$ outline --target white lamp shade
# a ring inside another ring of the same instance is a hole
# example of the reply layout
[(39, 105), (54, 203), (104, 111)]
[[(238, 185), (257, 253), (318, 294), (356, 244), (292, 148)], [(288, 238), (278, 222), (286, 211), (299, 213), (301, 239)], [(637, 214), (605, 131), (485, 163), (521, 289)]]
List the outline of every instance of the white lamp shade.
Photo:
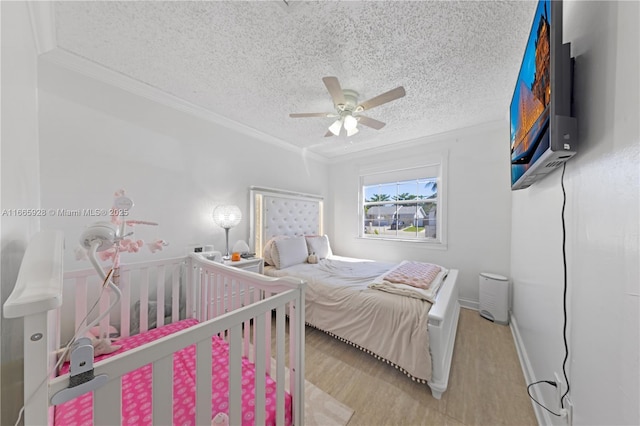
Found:
[(356, 129), (358, 122), (356, 118), (351, 115), (347, 115), (344, 119), (344, 127), (347, 131)]
[(242, 240), (238, 240), (234, 245), (232, 250), (233, 252), (244, 253), (248, 253), (250, 249), (246, 242)]
[(350, 136), (354, 135), (359, 132), (359, 129), (355, 127), (351, 129), (346, 129), (347, 135), (348, 136)]
[(213, 214), (213, 218), (216, 224), (223, 228), (231, 228), (237, 226), (240, 222), (242, 218), (242, 214), (240, 208), (234, 205), (220, 205), (214, 209)]
[(342, 118), (337, 120), (329, 127), (329, 131), (335, 135), (335, 136), (339, 136), (342, 125)]

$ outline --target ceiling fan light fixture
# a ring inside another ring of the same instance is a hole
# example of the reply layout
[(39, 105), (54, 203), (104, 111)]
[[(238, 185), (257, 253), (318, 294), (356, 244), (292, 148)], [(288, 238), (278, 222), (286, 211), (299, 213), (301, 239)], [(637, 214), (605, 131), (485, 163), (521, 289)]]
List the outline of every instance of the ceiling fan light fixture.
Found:
[(356, 118), (352, 115), (348, 115), (344, 117), (344, 127), (347, 131), (356, 129), (358, 122)]
[(327, 129), (336, 136), (339, 136), (342, 125), (343, 119), (341, 118), (337, 120)]
[(378, 130), (385, 126), (385, 123), (372, 118), (360, 115), (354, 115), (398, 99), (406, 95), (404, 87), (400, 86), (360, 103), (358, 101), (359, 94), (356, 91), (342, 88), (337, 78), (332, 76), (322, 77), (322, 79), (331, 97), (336, 113), (293, 113), (288, 115), (292, 118), (315, 117), (340, 117), (328, 129), (324, 137), (339, 136), (343, 126), (348, 137), (358, 133), (358, 123), (364, 126)]

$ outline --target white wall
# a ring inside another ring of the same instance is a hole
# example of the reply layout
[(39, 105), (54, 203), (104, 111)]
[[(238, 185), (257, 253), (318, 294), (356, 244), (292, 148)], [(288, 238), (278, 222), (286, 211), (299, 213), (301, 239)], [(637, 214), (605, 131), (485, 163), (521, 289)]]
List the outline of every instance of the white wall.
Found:
[[(451, 268), (459, 269), (460, 297), (467, 306), (478, 307), (478, 273), (491, 272), (509, 276), (510, 214), (511, 197), (509, 173), (509, 151), (508, 122), (493, 123), (399, 144), (388, 150), (378, 150), (356, 157), (349, 157), (331, 166), (331, 189), (334, 202), (332, 248), (336, 254), (386, 261), (417, 260), (430, 261)], [(440, 152), (448, 152), (448, 169), (447, 184), (448, 188), (447, 223), (448, 246), (446, 250), (429, 248), (427, 244), (411, 242), (369, 240), (358, 237), (358, 200), (359, 170), (364, 167), (409, 159), (414, 162)]]
[[(1, 169), (0, 211), (4, 209), (31, 209), (39, 207), (39, 166), (38, 159), (37, 82), (36, 50), (32, 34), (28, 8), (25, 2), (1, 2), (1, 77), (2, 103), (0, 151)], [(0, 315), (1, 332), (0, 371), (1, 411), (0, 424), (14, 424), (22, 402), (23, 331), (22, 320), (6, 320)], [(14, 287), (19, 267), (28, 241), (39, 228), (39, 220), (35, 217), (17, 217), (8, 213), (0, 216), (0, 271), (1, 303), (3, 304)]]
[[(199, 243), (213, 244), (217, 250), (225, 251), (224, 231), (212, 222), (212, 211), (217, 204), (235, 203), (245, 214), (240, 225), (230, 231), (230, 246), (238, 239), (249, 240), (249, 186), (256, 185), (324, 195), (328, 194), (327, 165), (274, 146), (270, 144), (65, 69), (46, 60), (41, 60), (39, 70), (40, 85), (41, 177), (42, 207), (49, 209), (111, 208), (114, 191), (122, 187), (135, 203), (130, 218), (159, 222), (159, 227), (136, 226), (134, 237), (149, 241), (162, 238), (170, 243), (163, 252), (152, 255), (146, 249), (136, 254), (123, 254), (123, 261), (132, 262), (152, 258), (183, 255), (188, 245)], [(73, 251), (83, 228), (97, 220), (107, 218), (46, 216), (42, 221), (42, 228), (64, 229), (67, 242), (64, 267), (73, 269), (89, 267), (88, 263), (75, 261)]]
[[(638, 2), (566, 2), (564, 9), (564, 41), (572, 43), (572, 54), (576, 59), (575, 82), (575, 110), (579, 125), (579, 153), (566, 166), (565, 183), (567, 194), (566, 216), (569, 294), (569, 356), (568, 365), (575, 424), (640, 424), (639, 315), (639, 152), (639, 54), (638, 50), (640, 6)], [(563, 280), (561, 253), (562, 235), (560, 219), (562, 198), (560, 183), (561, 172), (556, 171), (546, 179), (513, 195), (512, 224), (512, 258), (511, 271), (515, 285), (513, 314), (527, 359), (529, 380), (554, 380), (553, 373), (561, 371), (564, 356), (562, 296)], [(560, 420), (538, 410), (540, 422), (561, 424)], [(552, 400), (553, 390), (541, 392), (546, 404), (553, 409), (558, 409)]]

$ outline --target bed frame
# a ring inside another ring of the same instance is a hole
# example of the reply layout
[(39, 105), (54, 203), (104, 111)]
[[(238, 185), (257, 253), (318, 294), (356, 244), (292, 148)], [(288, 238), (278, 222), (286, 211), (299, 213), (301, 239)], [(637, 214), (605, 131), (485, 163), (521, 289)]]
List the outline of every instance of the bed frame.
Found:
[[(320, 235), (324, 234), (323, 225), (323, 198), (317, 195), (305, 194), (271, 188), (251, 187), (251, 239), (256, 253), (262, 253), (264, 246), (268, 240), (276, 236)], [(428, 327), (430, 351), (432, 363), (432, 378), (427, 382), (435, 399), (439, 399), (447, 388), (460, 310), (460, 305), (458, 299), (457, 270), (451, 269), (437, 296), (436, 301), (430, 309), (428, 316)], [(424, 382), (405, 371), (398, 366), (394, 365), (414, 380)], [(361, 349), (366, 350), (340, 336), (334, 336)]]
[[(277, 383), (277, 424), (284, 424), (285, 351), (288, 344), (293, 425), (304, 424), (304, 333), (305, 283), (295, 279), (274, 279), (214, 262), (193, 254), (183, 258), (159, 260), (120, 266), (118, 284), (123, 294), (120, 304), (125, 308), (104, 318), (100, 326), (117, 324), (125, 337), (128, 333), (131, 317), (129, 306), (140, 300), (140, 331), (147, 330), (149, 323), (147, 308), (151, 299), (157, 300), (157, 320), (160, 325), (167, 317), (171, 321), (182, 319), (180, 314), (200, 320), (200, 324), (143, 346), (95, 363), (91, 372), (92, 377), (107, 375), (106, 384), (94, 390), (94, 424), (99, 425), (121, 424), (121, 377), (125, 374), (153, 362), (153, 424), (172, 418), (172, 353), (191, 345), (196, 344), (196, 424), (210, 424), (213, 416), (211, 405), (211, 338), (215, 335), (223, 336), (229, 343), (229, 424), (241, 424), (241, 357), (246, 356), (255, 364), (255, 423), (264, 424), (265, 374), (269, 374)], [(24, 422), (28, 425), (53, 424), (52, 396), (69, 388), (70, 374), (55, 377), (56, 350), (60, 347), (61, 328), (87, 325), (82, 320), (87, 312), (87, 297), (99, 284), (94, 269), (63, 273), (63, 237), (61, 232), (44, 231), (35, 235), (27, 248), (14, 290), (4, 305), (4, 315), (8, 318), (24, 317)], [(75, 293), (75, 300), (62, 301), (65, 288)], [(100, 302), (100, 313), (110, 304), (106, 291)], [(70, 324), (62, 322), (63, 312), (74, 318)], [(275, 328), (274, 354), (272, 352), (272, 320)], [(170, 316), (165, 315), (164, 304), (172, 307)]]

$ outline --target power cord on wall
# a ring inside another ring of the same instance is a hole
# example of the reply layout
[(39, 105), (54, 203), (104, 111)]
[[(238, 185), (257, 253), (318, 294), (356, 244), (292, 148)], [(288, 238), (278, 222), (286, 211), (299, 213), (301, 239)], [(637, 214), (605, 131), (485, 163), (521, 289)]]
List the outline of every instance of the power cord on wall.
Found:
[(565, 351), (562, 367), (565, 382), (567, 387), (565, 391), (560, 397), (560, 401), (561, 413), (554, 412), (533, 397), (530, 392), (531, 387), (543, 383), (557, 388), (561, 385), (555, 381), (549, 380), (542, 380), (532, 383), (527, 386), (527, 392), (530, 398), (537, 404), (550, 413), (558, 417), (562, 417), (566, 415), (564, 404), (564, 400), (570, 390), (570, 384), (566, 369), (566, 365), (569, 355), (569, 351), (567, 335), (567, 326), (568, 322), (567, 307), (567, 290), (568, 286), (567, 273), (566, 244), (565, 210), (566, 204), (566, 192), (564, 184), (564, 178), (566, 167), (566, 161), (563, 165), (561, 177), (561, 185), (563, 198), (561, 214), (562, 232), (562, 247), (563, 269), (563, 339)]
[(568, 322), (567, 313), (567, 290), (568, 286), (567, 273), (566, 244), (565, 208), (566, 204), (566, 192), (564, 184), (564, 176), (566, 168), (566, 161), (563, 165), (563, 168), (561, 176), (561, 184), (563, 199), (561, 216), (562, 230), (562, 245), (563, 267), (563, 339), (565, 351), (565, 355), (562, 366), (563, 373), (567, 389), (561, 397), (560, 402), (561, 408), (564, 409), (564, 399), (570, 390), (570, 385), (566, 369), (566, 365), (569, 355), (569, 351), (567, 335), (567, 326)]

